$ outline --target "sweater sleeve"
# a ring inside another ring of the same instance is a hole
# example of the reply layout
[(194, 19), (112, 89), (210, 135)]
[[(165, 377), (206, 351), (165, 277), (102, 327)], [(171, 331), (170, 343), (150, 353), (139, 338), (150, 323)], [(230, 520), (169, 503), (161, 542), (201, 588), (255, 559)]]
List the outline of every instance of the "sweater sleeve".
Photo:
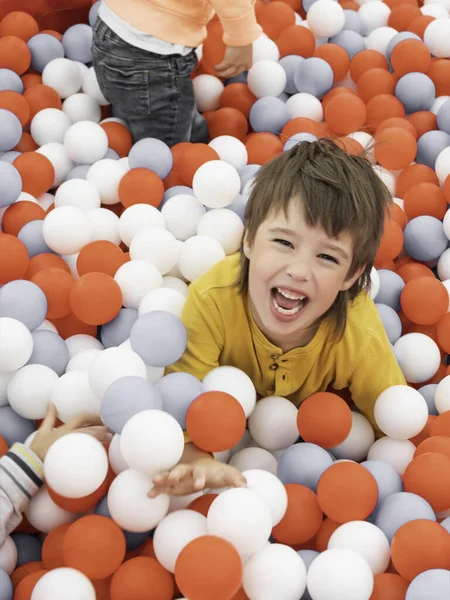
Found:
[(226, 45), (239, 47), (251, 44), (262, 34), (262, 27), (258, 24), (255, 13), (255, 0), (208, 0), (215, 10), (222, 24), (224, 31), (223, 41)]
[(22, 519), (22, 515), (31, 499), (43, 484), (44, 475), (42, 462), (38, 458), (29, 448), (16, 442), (0, 460), (0, 549), (9, 534), (18, 526)]

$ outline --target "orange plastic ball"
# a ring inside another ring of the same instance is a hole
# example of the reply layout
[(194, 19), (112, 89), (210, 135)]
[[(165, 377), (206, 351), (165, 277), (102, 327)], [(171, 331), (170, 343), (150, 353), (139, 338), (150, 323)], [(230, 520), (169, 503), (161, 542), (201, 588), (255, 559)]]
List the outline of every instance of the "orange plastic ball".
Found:
[(431, 22), (435, 20), (435, 18), (431, 16), (427, 15), (423, 15), (415, 18), (408, 24), (407, 30), (418, 35), (422, 40), (424, 37), (425, 30)]
[(450, 437), (450, 411), (447, 411), (437, 416), (432, 425), (430, 431), (431, 436), (443, 436)]
[(120, 247), (112, 242), (105, 240), (98, 240), (85, 245), (80, 251), (77, 260), (76, 266), (79, 277), (87, 273), (96, 272), (104, 273), (114, 278), (116, 272), (125, 262), (124, 254)]
[(421, 16), (422, 14), (418, 6), (415, 6), (411, 4), (400, 4), (395, 6), (394, 6), (389, 15), (388, 22), (388, 26), (394, 28), (399, 32), (406, 31), (410, 23), (416, 18)]
[(30, 66), (31, 62), (31, 53), (25, 41), (19, 37), (11, 35), (0, 37), (0, 68), (4, 68), (9, 69), (20, 75), (26, 72)]
[(15, 591), (14, 596), (14, 600), (31, 600), (33, 591), (37, 583), (48, 571), (46, 570), (40, 570), (31, 573), (26, 576), (18, 585)]
[(300, 434), (304, 441), (318, 445), (324, 448), (331, 448), (340, 444), (345, 440), (350, 432), (352, 425), (352, 417), (350, 409), (347, 403), (339, 396), (335, 394), (327, 392), (318, 392), (303, 401), (298, 409), (297, 418), (297, 426)]
[(2, 228), (4, 233), (17, 236), (24, 225), (32, 221), (39, 220), (43, 220), (45, 217), (45, 212), (39, 204), (29, 201), (20, 201), (12, 204), (7, 208), (3, 214), (2, 221)]
[(394, 94), (397, 78), (386, 69), (377, 67), (378, 68), (370, 68), (361, 74), (357, 81), (357, 86), (358, 94), (363, 101), (367, 103), (372, 98), (380, 94)]
[(226, 107), (213, 112), (211, 116), (208, 120), (208, 128), (211, 139), (224, 135), (232, 136), (243, 142), (248, 134), (248, 123), (246, 118), (243, 113), (236, 108)]
[(450, 458), (441, 453), (433, 452), (428, 452), (416, 456), (407, 467), (403, 476), (404, 490), (422, 497), (432, 506), (433, 510), (437, 513), (450, 509)]
[(71, 311), (67, 316), (60, 319), (52, 319), (51, 321), (56, 328), (60, 336), (65, 339), (74, 335), (81, 334), (89, 335), (96, 338), (97, 332), (97, 326), (84, 323), (80, 320)]
[(104, 273), (92, 272), (87, 273), (76, 280), (71, 290), (69, 299), (71, 308), (76, 317), (81, 321), (89, 325), (102, 325), (110, 321), (116, 317), (122, 306), (122, 293), (120, 288), (116, 281), (110, 276)]
[(417, 137), (421, 137), (423, 135), (427, 132), (437, 129), (437, 115), (430, 111), (419, 111), (412, 114), (407, 117), (408, 121), (412, 123), (415, 128), (417, 133)]
[(323, 552), (327, 550), (329, 541), (332, 535), (341, 524), (328, 517), (324, 519), (316, 536), (315, 549), (319, 552)]
[(219, 495), (214, 493), (209, 493), (201, 496), (195, 499), (189, 504), (188, 509), (193, 510), (202, 514), (206, 517), (208, 513), (210, 507), (215, 498)]
[(450, 313), (446, 313), (439, 322), (437, 328), (437, 336), (439, 345), (447, 354), (450, 353)]
[(428, 277), (435, 278), (434, 274), (430, 268), (420, 263), (416, 262), (410, 262), (396, 269), (397, 274), (403, 279), (405, 283), (409, 282), (409, 281), (418, 277)]
[(12, 584), (15, 590), (22, 580), (26, 578), (29, 574), (34, 573), (38, 571), (46, 570), (42, 561), (31, 561), (31, 562), (23, 564), (15, 569), (10, 575)]
[(348, 74), (350, 66), (350, 59), (346, 50), (337, 44), (329, 43), (325, 43), (316, 48), (313, 56), (325, 60), (331, 67), (333, 71), (335, 83), (342, 81)]
[(14, 36), (20, 38), (27, 43), (30, 38), (39, 33), (39, 26), (35, 18), (29, 13), (22, 11), (12, 11), (4, 16), (0, 23), (0, 37), (9, 36)]
[(439, 181), (435, 171), (426, 165), (418, 164), (413, 164), (402, 170), (397, 179), (396, 192), (397, 197), (404, 198), (410, 187), (420, 183), (431, 183), (439, 186)]
[(396, 76), (401, 77), (409, 73), (414, 72), (427, 73), (431, 65), (431, 54), (427, 46), (421, 41), (414, 39), (407, 39), (397, 44), (391, 54), (391, 65)]
[(272, 2), (266, 5), (257, 13), (257, 19), (263, 30), (266, 35), (273, 40), (277, 40), (284, 30), (287, 28), (295, 25), (295, 11), (288, 4), (281, 2)]
[(248, 119), (251, 108), (257, 99), (250, 90), (247, 84), (237, 82), (226, 86), (221, 94), (219, 102), (219, 108), (233, 108), (238, 110), (243, 114), (246, 119)]
[(219, 156), (215, 150), (206, 144), (197, 143), (199, 144), (190, 144), (187, 151), (187, 149), (183, 149), (183, 159), (177, 166), (176, 170), (184, 182), (184, 184), (192, 188), (193, 179), (196, 172), (200, 167), (207, 162), (215, 160), (219, 160)]
[(410, 583), (407, 580), (396, 574), (390, 573), (382, 573), (374, 575), (374, 587), (369, 600), (405, 600), (406, 593)]
[(436, 89), (436, 97), (450, 95), (450, 61), (447, 59), (439, 59), (433, 62), (427, 72), (428, 77), (430, 77), (435, 85)]
[(400, 225), (392, 219), (389, 218), (385, 220), (383, 233), (377, 253), (376, 258), (379, 261), (394, 260), (399, 255), (403, 248), (404, 237), (403, 236), (403, 231)]
[(65, 535), (72, 523), (65, 523), (58, 526), (48, 533), (42, 545), (42, 560), (46, 569), (50, 570), (66, 566), (63, 557), (63, 543)]
[(328, 127), (333, 131), (340, 135), (347, 135), (362, 128), (367, 119), (367, 111), (364, 102), (357, 96), (346, 94), (342, 94), (336, 96), (328, 102), (325, 111), (325, 120)]
[(439, 322), (447, 312), (449, 304), (449, 299), (447, 290), (443, 284), (437, 279), (433, 279), (430, 277), (419, 277), (408, 281), (402, 291), (400, 299), (402, 309), (404, 313), (411, 321), (420, 325), (431, 325)]
[(316, 41), (312, 32), (308, 29), (299, 25), (292, 25), (285, 28), (276, 41), (280, 53), (280, 57), (284, 57), (290, 55), (298, 55), (304, 58), (308, 58), (312, 57), (316, 46)]
[(375, 507), (378, 499), (378, 487), (375, 479), (369, 471), (357, 463), (349, 462), (332, 464), (323, 474), (319, 480), (317, 494), (319, 504), (323, 512), (334, 521), (341, 523), (357, 520), (365, 520), (371, 513)]
[(404, 209), (409, 221), (419, 216), (428, 215), (436, 218), (442, 220), (447, 210), (447, 202), (443, 191), (439, 185), (425, 182), (413, 185), (409, 188), (404, 197)]
[(174, 589), (173, 579), (172, 575), (159, 564), (156, 559), (145, 557), (136, 557), (123, 563), (116, 571), (111, 579), (110, 592), (111, 600), (157, 600), (172, 600)]
[(0, 92), (0, 109), (4, 109), (9, 111), (16, 115), (23, 127), (27, 125), (30, 119), (30, 107), (23, 95), (13, 91), (6, 90)]
[(133, 144), (132, 136), (128, 128), (121, 123), (112, 121), (103, 123), (101, 125), (108, 137), (108, 146), (116, 152), (122, 158), (128, 156), (130, 150)]
[(33, 257), (29, 262), (29, 265), (25, 274), (23, 278), (29, 280), (40, 271), (44, 269), (55, 268), (64, 270), (68, 273), (70, 273), (70, 268), (66, 262), (59, 255), (48, 253), (43, 253)]
[(375, 139), (375, 156), (378, 162), (384, 167), (390, 170), (397, 170), (405, 168), (413, 162), (417, 153), (417, 142), (414, 136), (410, 132), (398, 127), (393, 127), (376, 134)]
[(24, 152), (13, 161), (13, 164), (19, 172), (22, 178), (23, 186), (23, 191), (28, 193), (37, 198), (49, 190), (52, 186), (54, 181), (55, 175), (54, 167), (47, 157), (36, 152)]
[(414, 456), (414, 458), (423, 454), (428, 453), (438, 453), (447, 456), (450, 460), (450, 437), (440, 436), (431, 436), (421, 442), (417, 447)]
[(48, 268), (38, 271), (31, 279), (32, 282), (39, 286), (46, 296), (48, 305), (47, 319), (58, 319), (67, 316), (71, 311), (69, 300), (71, 291), (75, 281), (71, 274), (65, 270), (58, 268)]
[(34, 85), (26, 89), (23, 94), (30, 107), (30, 119), (33, 119), (34, 116), (43, 109), (50, 108), (62, 109), (62, 103), (56, 91), (52, 88), (43, 84)]
[(288, 505), (286, 513), (280, 522), (273, 528), (272, 535), (279, 543), (290, 545), (297, 544), (301, 544), (313, 538), (318, 532), (322, 524), (323, 518), (323, 514), (319, 504), (317, 495), (310, 489), (300, 484), (286, 484), (285, 487), (288, 498)]
[(408, 130), (416, 138), (416, 133), (414, 127), (405, 120), (405, 111), (403, 105), (395, 96), (388, 94), (380, 94), (370, 99), (367, 104), (367, 123), (369, 130), (379, 135), (383, 130), (388, 128), (387, 122), (391, 121), (390, 127), (401, 127)]
[[(278, 137), (273, 134), (265, 132), (254, 133), (250, 138), (248, 138), (245, 145), (248, 153), (248, 164), (257, 164), (262, 165), (264, 164), (281, 153), (283, 149), (283, 143)], [(284, 135), (286, 135), (283, 130)]]
[(12, 234), (2, 233), (0, 236), (0, 286), (16, 279), (23, 279), (30, 263), (28, 251), (24, 243)]
[(3, 436), (0, 435), (0, 457), (7, 453), (8, 449), (8, 446)]
[(350, 68), (350, 74), (353, 81), (357, 83), (362, 75), (371, 69), (380, 69), (388, 71), (388, 63), (386, 57), (378, 51), (369, 49), (358, 52), (351, 61)]
[(120, 181), (118, 191), (120, 201), (123, 206), (127, 208), (135, 204), (148, 204), (157, 208), (161, 203), (164, 193), (164, 186), (162, 181), (158, 175), (149, 169), (145, 168), (136, 168), (130, 170), (124, 175)]
[[(397, 117), (393, 116), (381, 121), (379, 126), (377, 128), (377, 133), (389, 128), (394, 127), (398, 127), (403, 128), (410, 132), (416, 139), (418, 138), (417, 133), (413, 125), (406, 118), (402, 117)], [(371, 100), (368, 104), (370, 104)], [(404, 109), (403, 112), (404, 115)]]

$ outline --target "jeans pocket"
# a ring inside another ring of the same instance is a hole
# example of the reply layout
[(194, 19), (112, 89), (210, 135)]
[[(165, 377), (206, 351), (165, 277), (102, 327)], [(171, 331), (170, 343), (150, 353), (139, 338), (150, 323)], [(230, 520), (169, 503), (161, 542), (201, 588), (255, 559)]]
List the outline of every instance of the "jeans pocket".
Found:
[(133, 112), (149, 114), (151, 109), (149, 91), (149, 70), (135, 69), (130, 64), (130, 68), (114, 66), (102, 61), (99, 66), (98, 70), (106, 98), (110, 101), (113, 106), (126, 107), (127, 112)]

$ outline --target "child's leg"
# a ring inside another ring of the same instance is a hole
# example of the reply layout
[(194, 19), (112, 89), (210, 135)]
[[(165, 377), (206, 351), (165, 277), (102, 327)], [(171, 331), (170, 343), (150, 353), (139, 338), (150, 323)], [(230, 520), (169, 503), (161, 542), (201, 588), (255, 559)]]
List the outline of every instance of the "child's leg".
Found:
[(197, 59), (194, 51), (186, 57), (178, 55), (164, 56), (145, 51), (129, 44), (116, 35), (103, 21), (97, 19), (93, 29), (94, 33), (92, 50), (94, 66), (101, 91), (117, 112), (126, 118), (135, 142), (146, 137), (156, 137), (170, 146), (183, 141), (191, 141), (191, 134), (204, 138), (195, 141), (207, 141), (207, 126), (196, 117), (195, 132), (193, 127), (194, 116), (197, 112), (190, 74), (195, 67)]

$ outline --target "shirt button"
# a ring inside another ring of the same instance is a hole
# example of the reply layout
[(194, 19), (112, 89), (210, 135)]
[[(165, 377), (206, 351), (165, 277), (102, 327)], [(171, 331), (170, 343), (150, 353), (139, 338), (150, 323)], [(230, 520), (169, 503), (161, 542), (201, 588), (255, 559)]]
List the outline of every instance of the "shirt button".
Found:
[(279, 357), (279, 355), (275, 354), (271, 356), (272, 360), (277, 360)]
[(278, 369), (278, 364), (271, 364), (270, 366), (270, 370), (274, 371)]

